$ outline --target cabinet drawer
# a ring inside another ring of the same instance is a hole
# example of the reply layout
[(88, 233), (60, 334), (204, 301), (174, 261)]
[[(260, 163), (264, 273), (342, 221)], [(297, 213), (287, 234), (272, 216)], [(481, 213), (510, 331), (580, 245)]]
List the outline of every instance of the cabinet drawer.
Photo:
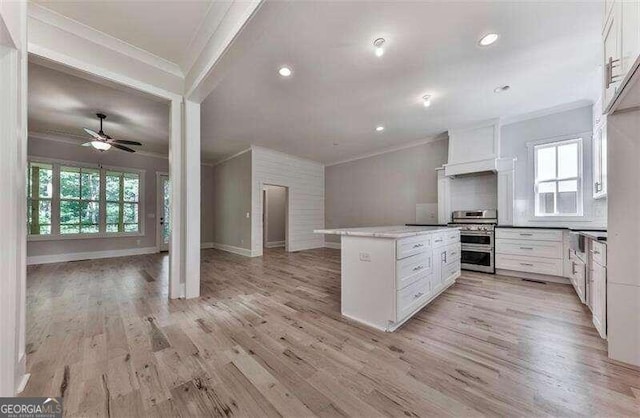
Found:
[(398, 322), (410, 314), (428, 299), (430, 293), (432, 273), (425, 275), (421, 275), (418, 281), (415, 282), (401, 290), (397, 291), (396, 309), (397, 320)]
[(523, 256), (542, 257), (558, 259), (563, 259), (563, 246), (562, 242), (543, 241), (521, 240), (501, 239), (496, 241), (496, 254), (502, 254)]
[(458, 230), (450, 230), (452, 231), (447, 231), (444, 233), (444, 237), (445, 245), (447, 245), (460, 242), (460, 231)]
[(440, 232), (431, 235), (432, 237), (432, 244), (434, 248), (441, 247), (445, 245), (446, 245), (445, 233), (444, 232)]
[(446, 247), (446, 255), (444, 261), (446, 263), (450, 263), (461, 259), (461, 244), (459, 243), (453, 243), (455, 244), (451, 244)]
[(523, 229), (519, 228), (515, 229), (503, 228), (496, 228), (495, 233), (496, 239), (513, 239), (522, 240), (545, 241), (553, 241), (562, 242), (563, 238), (563, 231), (561, 230), (528, 229)]
[(396, 245), (397, 247), (396, 253), (397, 259), (401, 259), (417, 254), (425, 252), (431, 248), (432, 244), (432, 235), (421, 235), (416, 237), (405, 238), (397, 241)]
[(534, 257), (520, 256), (514, 255), (496, 254), (495, 259), (496, 268), (501, 269), (558, 276), (563, 276), (563, 259), (554, 259)]
[(461, 272), (461, 267), (459, 261), (454, 261), (442, 266), (442, 282), (446, 285), (453, 281), (460, 276)]
[(607, 247), (605, 244), (599, 242), (594, 240), (592, 243), (592, 249), (591, 249), (593, 257), (593, 261), (597, 263), (602, 267), (606, 267), (607, 259), (606, 255)]
[(396, 289), (402, 289), (408, 285), (418, 280), (418, 277), (432, 272), (432, 256), (431, 252), (427, 252), (408, 257), (401, 260), (397, 261), (396, 273), (397, 281)]

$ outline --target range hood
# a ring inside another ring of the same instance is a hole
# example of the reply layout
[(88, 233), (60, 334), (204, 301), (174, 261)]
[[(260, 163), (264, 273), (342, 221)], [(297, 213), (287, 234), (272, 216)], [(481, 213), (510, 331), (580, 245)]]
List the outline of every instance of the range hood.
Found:
[(450, 129), (448, 132), (449, 139), (448, 152), (448, 163), (444, 165), (444, 175), (449, 176), (486, 172), (497, 172), (498, 168), (500, 152), (500, 126), (499, 119), (495, 119), (464, 128), (456, 129)]

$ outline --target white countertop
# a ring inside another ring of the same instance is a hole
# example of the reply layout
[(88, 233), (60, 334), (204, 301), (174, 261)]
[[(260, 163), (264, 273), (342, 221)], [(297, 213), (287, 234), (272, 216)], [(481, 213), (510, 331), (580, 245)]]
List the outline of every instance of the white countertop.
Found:
[(444, 231), (458, 228), (454, 227), (438, 226), (409, 226), (399, 225), (397, 226), (363, 227), (359, 228), (351, 228), (329, 229), (314, 230), (314, 233), (335, 235), (356, 236), (366, 237), (389, 238), (396, 239), (429, 234), (440, 231)]

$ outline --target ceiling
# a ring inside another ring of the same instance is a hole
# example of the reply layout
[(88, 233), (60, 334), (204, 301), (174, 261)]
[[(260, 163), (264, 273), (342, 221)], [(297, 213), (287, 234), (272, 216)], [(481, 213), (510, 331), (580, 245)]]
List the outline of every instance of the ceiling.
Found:
[[(329, 163), (433, 137), (451, 128), (495, 117), (512, 117), (597, 97), (599, 82), (600, 35), (602, 18), (600, 2), (329, 2), (320, 1), (288, 2), (267, 1), (240, 34), (233, 45), (244, 45), (242, 51), (234, 51), (234, 60), (225, 69), (221, 81), (202, 105), (202, 145), (204, 158), (217, 160), (255, 144), (322, 162)], [(500, 39), (490, 47), (478, 47), (477, 40), (488, 31), (500, 33)], [(385, 53), (380, 59), (374, 55), (372, 42), (379, 37), (386, 38)], [(294, 75), (286, 79), (278, 75), (278, 68), (285, 64), (291, 66)], [(432, 94), (432, 106), (422, 107), (421, 96)], [(508, 92), (494, 93), (494, 88), (506, 84), (512, 86)], [(375, 132), (376, 125), (385, 125), (385, 131)]]
[[(174, 1), (153, 0), (137, 1), (90, 0), (74, 1), (60, 0), (56, 1), (32, 0), (32, 2), (80, 23), (90, 27), (164, 59), (172, 63), (181, 64), (187, 59), (188, 47), (192, 44), (214, 1), (210, 0), (194, 1), (190, 0)], [(229, 3), (229, 1), (217, 1), (217, 3)]]
[(32, 57), (29, 63), (28, 84), (28, 121), (30, 133), (76, 142), (80, 144), (91, 138), (81, 128), (86, 127), (98, 131), (99, 121), (95, 114), (101, 112), (106, 114), (107, 118), (104, 122), (104, 131), (113, 138), (138, 141), (143, 143), (143, 147), (135, 147), (138, 151), (157, 153), (167, 155), (169, 143), (169, 103), (138, 91), (87, 76), (75, 71), (37, 60)]

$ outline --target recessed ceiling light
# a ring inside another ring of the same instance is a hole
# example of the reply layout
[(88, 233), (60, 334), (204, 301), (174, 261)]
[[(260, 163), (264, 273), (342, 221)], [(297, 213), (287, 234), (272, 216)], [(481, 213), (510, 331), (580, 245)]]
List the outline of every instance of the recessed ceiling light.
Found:
[(284, 77), (288, 77), (292, 74), (292, 70), (289, 67), (283, 66), (278, 71), (280, 75)]
[(429, 107), (431, 104), (431, 95), (426, 95), (424, 96), (423, 97), (423, 103), (424, 107)]
[(378, 126), (374, 129), (378, 132), (380, 132), (384, 130), (385, 129), (384, 126)]
[(485, 35), (479, 40), (478, 44), (481, 46), (488, 46), (494, 43), (498, 39), (499, 35), (495, 33), (490, 33)]
[(510, 89), (510, 86), (508, 85), (503, 85), (505, 86), (500, 86), (495, 88), (494, 91), (496, 93), (504, 92)]
[(380, 57), (384, 54), (384, 50), (383, 46), (385, 42), (385, 38), (377, 38), (374, 42), (373, 44), (375, 48), (375, 55), (379, 57)]

